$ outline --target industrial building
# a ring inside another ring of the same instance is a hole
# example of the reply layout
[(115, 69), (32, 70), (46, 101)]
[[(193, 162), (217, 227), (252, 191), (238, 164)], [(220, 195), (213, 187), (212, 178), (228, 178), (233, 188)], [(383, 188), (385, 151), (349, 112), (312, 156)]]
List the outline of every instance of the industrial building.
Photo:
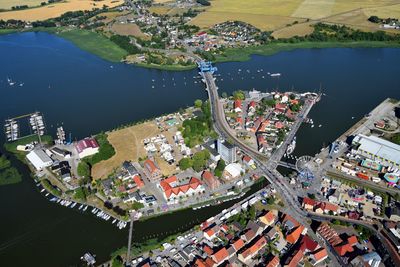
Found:
[(52, 165), (53, 161), (42, 149), (36, 149), (26, 155), (28, 156), (26, 156), (29, 162), (34, 166), (37, 171), (39, 171), (43, 169)]
[(368, 136), (360, 134), (353, 139), (352, 144), (354, 147), (353, 152), (359, 155), (375, 161), (385, 166), (388, 166), (398, 168), (400, 167), (400, 145), (398, 145), (378, 137), (374, 136)]

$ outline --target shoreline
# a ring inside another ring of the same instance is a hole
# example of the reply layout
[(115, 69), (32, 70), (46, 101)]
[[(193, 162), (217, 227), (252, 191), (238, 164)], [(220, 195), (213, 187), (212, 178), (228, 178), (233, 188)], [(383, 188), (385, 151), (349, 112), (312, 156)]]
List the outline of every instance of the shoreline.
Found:
[[(119, 62), (123, 62), (126, 64), (149, 69), (155, 69), (167, 71), (188, 71), (196, 68), (195, 65), (184, 66), (178, 65), (159, 65), (143, 63), (128, 63), (123, 61), (127, 53), (107, 38), (100, 33), (86, 30), (75, 29), (69, 30), (62, 28), (36, 28), (34, 29), (0, 29), (0, 36), (2, 35), (32, 32), (43, 32), (54, 35), (70, 42), (80, 49), (97, 56), (103, 59), (114, 63)], [(339, 42), (335, 41), (331, 42), (300, 42), (296, 43), (274, 42), (264, 45), (239, 48), (227, 48), (222, 55), (216, 55), (214, 63), (239, 62), (244, 62), (250, 60), (252, 56), (256, 55), (263, 56), (271, 56), (283, 52), (288, 52), (299, 49), (313, 49), (336, 48), (400, 48), (400, 43), (396, 42), (380, 41), (357, 41)], [(95, 38), (92, 44), (87, 42), (88, 39)]]

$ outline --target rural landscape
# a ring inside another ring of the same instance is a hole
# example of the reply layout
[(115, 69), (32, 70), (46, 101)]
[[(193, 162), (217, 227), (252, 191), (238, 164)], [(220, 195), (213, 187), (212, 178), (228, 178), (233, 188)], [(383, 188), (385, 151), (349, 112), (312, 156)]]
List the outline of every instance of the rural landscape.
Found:
[(181, 266), (210, 267), (224, 266), (315, 267), (400, 267), (400, 82), (398, 72), (400, 57), (400, 0), (31, 0), (2, 0), (0, 4), (0, 119), (3, 123), (0, 151), (0, 201), (7, 204), (0, 209), (5, 219), (0, 222), (0, 264), (6, 266), (100, 266), (104, 267), (145, 266), (177, 267)]

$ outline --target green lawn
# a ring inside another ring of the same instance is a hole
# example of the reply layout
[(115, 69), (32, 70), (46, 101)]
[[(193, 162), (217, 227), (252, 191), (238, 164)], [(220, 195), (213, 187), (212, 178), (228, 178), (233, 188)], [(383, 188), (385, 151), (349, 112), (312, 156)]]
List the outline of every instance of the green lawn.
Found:
[(122, 60), (128, 53), (106, 37), (99, 33), (94, 32), (85, 30), (75, 29), (73, 30), (67, 30), (59, 32), (57, 35), (70, 41), (80, 48), (96, 55), (106, 60), (114, 62), (118, 62)]
[[(4, 144), (5, 149), (10, 152), (14, 154), (20, 160), (24, 162), (24, 159), (26, 155), (26, 152), (22, 151), (18, 151), (17, 148), (18, 145), (23, 145), (31, 143), (35, 141), (39, 141), (37, 135), (33, 135), (23, 138), (22, 138), (13, 142), (8, 142)], [(52, 142), (53, 140), (54, 139), (50, 136), (46, 135), (41, 137), (42, 143), (44, 144), (48, 144)]]
[(374, 48), (393, 47), (400, 48), (400, 43), (392, 42), (370, 41), (350, 41), (348, 42), (310, 42), (288, 43), (274, 43), (258, 46), (254, 46), (243, 48), (229, 48), (225, 50), (223, 55), (216, 56), (216, 62), (241, 61), (245, 61), (249, 60), (251, 55), (272, 55), (278, 53), (282, 51), (290, 51), (296, 49), (324, 48)]

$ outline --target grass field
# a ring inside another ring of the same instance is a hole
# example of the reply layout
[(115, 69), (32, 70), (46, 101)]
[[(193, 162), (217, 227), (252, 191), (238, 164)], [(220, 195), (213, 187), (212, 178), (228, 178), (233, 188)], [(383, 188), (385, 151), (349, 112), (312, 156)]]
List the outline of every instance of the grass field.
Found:
[(251, 47), (234, 49), (227, 49), (224, 56), (216, 56), (216, 62), (240, 61), (244, 61), (249, 60), (251, 55), (272, 55), (280, 52), (293, 50), (298, 49), (325, 48), (337, 48), (341, 47), (346, 48), (355, 48), (359, 47), (366, 48), (394, 47), (399, 48), (400, 44), (392, 42), (368, 41), (360, 41), (356, 42), (310, 42), (288, 43), (272, 43), (267, 45)]
[(73, 29), (75, 30), (69, 30), (61, 31), (58, 35), (72, 42), (80, 48), (87, 51), (92, 53), (104, 59), (115, 62), (121, 61), (128, 53), (104, 36), (98, 33), (84, 30)]
[(1, 0), (0, 3), (0, 10), (3, 9), (11, 9), (11, 7), (15, 6), (24, 5), (28, 5), (29, 7), (41, 5), (40, 4), (45, 1), (43, 0)]
[(52, 4), (41, 7), (23, 10), (15, 11), (0, 12), (0, 19), (6, 20), (11, 19), (16, 19), (30, 21), (43, 20), (51, 18), (57, 17), (69, 11), (86, 10), (91, 10), (94, 8), (101, 8), (105, 5), (112, 7), (120, 5), (123, 3), (123, 0), (105, 0), (101, 1), (85, 0), (69, 0), (64, 2)]
[(357, 0), (353, 1), (345, 0), (255, 0), (251, 1), (231, 0), (213, 0), (210, 7), (193, 19), (191, 23), (204, 29), (225, 21), (232, 20), (240, 20), (251, 24), (263, 30), (273, 31), (277, 31), (273, 36), (282, 37), (291, 37), (295, 35), (304, 35), (310, 32), (309, 24), (288, 26), (295, 21), (304, 22), (308, 19), (314, 22), (321, 20), (329, 22), (346, 24), (346, 25), (365, 30), (377, 30), (376, 25), (371, 25), (367, 20), (369, 16), (376, 15), (383, 18), (392, 17), (399, 18), (400, 14), (400, 4), (398, 0)]
[(146, 157), (146, 152), (143, 146), (142, 140), (150, 136), (150, 137), (159, 134), (160, 132), (157, 126), (152, 122), (145, 122), (145, 123), (136, 125), (126, 128), (108, 133), (108, 139), (110, 143), (115, 149), (116, 153), (113, 157), (107, 160), (99, 162), (100, 163), (94, 165), (92, 169), (92, 175), (93, 179), (97, 179), (106, 177), (109, 174), (116, 168), (118, 168), (125, 160), (138, 161), (138, 157)]

